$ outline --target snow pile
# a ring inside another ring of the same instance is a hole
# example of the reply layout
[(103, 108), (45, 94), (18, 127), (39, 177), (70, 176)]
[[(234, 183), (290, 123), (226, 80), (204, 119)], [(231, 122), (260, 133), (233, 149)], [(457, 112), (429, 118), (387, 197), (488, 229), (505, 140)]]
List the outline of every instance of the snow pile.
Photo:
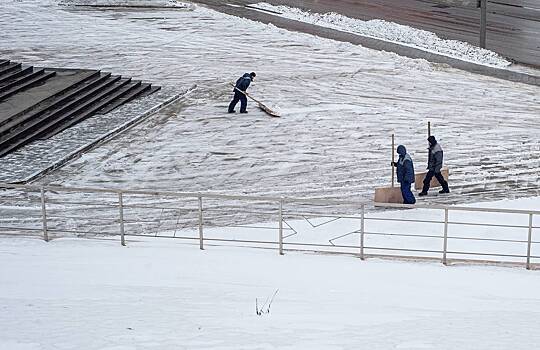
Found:
[(329, 28), (401, 44), (421, 49), (426, 51), (435, 53), (481, 64), (499, 67), (505, 67), (512, 64), (494, 52), (480, 48), (461, 41), (441, 39), (434, 33), (383, 20), (375, 20), (365, 21), (348, 17), (332, 12), (323, 14), (307, 12), (300, 9), (282, 5), (276, 6), (262, 2), (250, 6), (278, 13), (282, 17)]
[[(170, 349), (353, 349), (362, 343), (362, 348), (383, 350), (408, 349), (499, 349), (530, 350), (540, 343), (540, 335), (537, 329), (540, 281), (538, 272), (515, 269), (473, 266), (456, 266), (371, 260), (361, 261), (356, 258), (292, 253), (280, 256), (274, 251), (239, 248), (209, 247), (205, 251), (173, 240), (162, 241), (155, 239), (128, 243), (128, 247), (121, 247), (117, 241), (72, 239), (59, 239), (47, 243), (38, 240), (2, 238), (0, 260), (0, 349), (15, 350), (98, 349), (103, 350)], [(278, 288), (269, 314), (257, 316), (255, 300), (269, 300)]]
[(189, 8), (191, 5), (187, 3), (174, 0), (59, 0), (61, 5), (93, 6), (100, 6), (123, 7), (162, 7), (185, 8)]

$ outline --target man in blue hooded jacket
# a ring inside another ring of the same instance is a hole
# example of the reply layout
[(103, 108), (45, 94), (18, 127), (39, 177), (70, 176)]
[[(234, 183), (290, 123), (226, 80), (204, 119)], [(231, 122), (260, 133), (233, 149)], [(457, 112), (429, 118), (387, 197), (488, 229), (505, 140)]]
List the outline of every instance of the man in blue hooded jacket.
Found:
[(414, 167), (413, 162), (410, 156), (407, 152), (405, 146), (399, 145), (397, 148), (397, 153), (399, 154), (399, 158), (397, 162), (392, 162), (392, 166), (396, 167), (397, 180), (401, 187), (401, 191), (403, 199), (403, 204), (415, 204), (416, 200), (411, 190), (411, 184), (415, 182)]
[(248, 113), (246, 109), (247, 109), (247, 98), (245, 94), (247, 89), (256, 76), (255, 71), (250, 73), (246, 73), (236, 81), (235, 87), (233, 91), (234, 95), (233, 99), (230, 104), (228, 110), (229, 113), (235, 113), (235, 108), (236, 104), (240, 101), (241, 102), (240, 113)]

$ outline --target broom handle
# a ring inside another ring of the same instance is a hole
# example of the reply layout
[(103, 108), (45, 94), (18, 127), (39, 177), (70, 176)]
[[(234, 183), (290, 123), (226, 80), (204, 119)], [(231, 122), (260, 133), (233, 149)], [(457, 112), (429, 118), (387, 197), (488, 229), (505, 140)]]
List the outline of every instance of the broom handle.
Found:
[[(392, 165), (395, 161), (395, 156), (394, 151), (395, 145), (394, 138), (394, 134), (391, 135), (392, 145)], [(395, 180), (394, 178), (395, 176), (394, 168), (393, 164), (391, 168), (392, 169), (391, 178), (391, 182), (393, 188)]]
[(432, 136), (431, 135), (431, 123), (432, 122), (428, 121), (428, 137)]
[(260, 104), (261, 102), (257, 100), (250, 95), (245, 91), (243, 91), (237, 88), (234, 84), (230, 83), (230, 85), (234, 87), (234, 89), (242, 93), (246, 96), (248, 97), (257, 103)]

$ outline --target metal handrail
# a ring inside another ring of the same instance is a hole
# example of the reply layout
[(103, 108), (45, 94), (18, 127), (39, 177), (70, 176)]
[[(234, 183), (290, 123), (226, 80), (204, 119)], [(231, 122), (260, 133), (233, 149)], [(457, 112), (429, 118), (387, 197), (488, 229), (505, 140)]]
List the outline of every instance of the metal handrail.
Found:
[[(438, 204), (432, 205), (383, 204), (363, 201), (328, 198), (305, 198), (234, 195), (199, 192), (180, 192), (81, 187), (46, 186), (11, 184), (0, 184), (0, 188), (15, 189), (38, 193), (35, 202), (40, 202), (41, 206), (23, 208), (40, 211), (42, 215), (25, 216), (25, 222), (32, 220), (36, 226), (41, 223), (40, 228), (0, 226), (3, 230), (23, 232), (25, 231), (42, 232), (44, 240), (49, 240), (49, 233), (66, 233), (100, 235), (120, 235), (122, 244), (125, 245), (125, 236), (169, 237), (158, 232), (164, 223), (177, 223), (171, 238), (199, 240), (200, 249), (204, 249), (204, 242), (228, 242), (277, 245), (280, 254), (284, 254), (285, 246), (326, 248), (320, 251), (334, 251), (339, 248), (355, 250), (362, 260), (367, 256), (366, 251), (390, 251), (441, 255), (442, 263), (446, 265), (449, 254), (471, 256), (485, 256), (519, 258), (526, 259), (526, 267), (530, 270), (532, 259), (540, 258), (531, 254), (532, 245), (540, 243), (532, 239), (533, 230), (540, 228), (534, 225), (533, 215), (540, 215), (540, 210), (509, 209), (443, 205)], [(263, 227), (254, 223), (243, 225), (226, 225), (239, 228), (278, 230), (277, 240), (256, 240), (205, 236), (204, 232), (211, 218), (221, 218), (214, 213), (230, 213), (239, 211), (244, 215), (258, 215), (279, 218), (278, 227)], [(332, 238), (326, 243), (312, 243), (286, 240), (293, 235), (283, 235), (284, 230), (297, 232), (284, 220), (296, 217), (304, 219), (315, 228), (325, 225), (338, 219), (348, 219), (361, 222), (354, 231)], [(523, 255), (504, 252), (465, 252), (448, 250), (449, 240), (482, 241), (527, 244), (527, 254)], [(470, 237), (448, 234), (449, 225), (493, 227), (507, 229), (528, 229), (528, 240), (519, 239), (488, 237)], [(498, 224), (449, 220), (449, 213), (457, 211), (528, 215), (528, 225), (520, 224)], [(433, 234), (423, 234), (376, 232), (366, 230), (365, 222), (376, 221), (409, 223), (425, 223), (433, 225), (443, 225), (439, 234), (437, 228)], [(378, 236), (437, 239), (442, 241), (442, 250), (434, 249), (417, 249), (413, 247), (398, 247), (366, 245), (365, 236)], [(366, 208), (381, 207), (389, 208), (408, 208), (438, 210), (444, 211), (444, 220), (405, 218), (386, 218), (366, 214)], [(87, 209), (108, 209), (116, 213), (114, 218), (95, 216), (81, 216), (78, 212), (61, 216), (60, 210), (83, 209), (70, 207), (66, 205), (79, 205)], [(51, 199), (47, 192), (54, 194), (62, 193), (109, 194), (114, 195), (105, 202), (96, 201), (96, 197), (91, 195), (76, 200), (64, 201)], [(98, 232), (69, 228), (63, 229), (57, 219), (85, 220), (86, 225), (107, 221), (97, 226)], [(260, 210), (230, 203), (224, 206), (215, 207), (214, 201), (210, 207), (203, 206), (206, 200), (244, 201), (262, 203)], [(126, 209), (151, 209), (162, 210), (159, 218), (151, 220), (140, 218), (141, 212), (134, 211), (135, 217), (131, 217), (132, 211)], [(328, 214), (321, 211), (333, 205), (358, 206), (347, 209), (358, 214)], [(333, 241), (353, 234), (360, 235), (358, 244), (334, 244)], [(198, 225), (198, 237), (187, 237), (176, 234), (180, 222), (180, 229), (188, 227), (195, 229)], [(188, 198), (198, 202), (198, 207), (183, 208), (184, 203), (175, 203), (174, 198)], [(136, 224), (145, 229), (152, 223), (152, 232), (157, 225), (155, 234), (134, 234), (126, 231), (137, 230)], [(143, 199), (130, 203), (126, 203), (131, 196), (151, 196), (158, 200), (147, 204)], [(285, 204), (298, 204), (311, 206), (314, 211), (285, 209)], [(312, 217), (333, 219), (315, 226), (308, 220)], [(171, 213), (162, 217), (164, 210), (178, 211), (178, 215)], [(99, 232), (105, 228), (109, 231), (116, 225), (116, 232)], [(10, 211), (18, 208), (9, 207)], [(163, 198), (171, 198), (172, 202)]]
[(445, 223), (444, 219), (443, 221), (437, 220), (422, 220), (414, 219), (394, 218), (389, 218), (369, 217), (365, 217), (365, 220), (381, 221), (396, 222), (411, 222), (422, 223), (439, 224), (443, 224)]
[[(540, 210), (508, 209), (481, 207), (450, 206), (437, 204), (431, 205), (413, 205), (388, 203), (380, 204), (364, 201), (338, 200), (334, 199), (281, 197), (233, 195), (227, 195), (211, 193), (191, 192), (179, 192), (138, 190), (82, 187), (52, 186), (43, 186), (12, 184), (0, 184), (0, 188), (23, 189), (27, 190), (40, 191), (43, 189), (49, 191), (63, 191), (72, 192), (124, 194), (181, 197), (181, 198), (192, 197), (195, 199), (201, 196), (204, 198), (274, 202), (281, 201), (288, 203), (325, 204), (325, 205), (340, 204), (371, 205), (373, 204), (382, 205), (387, 208), (446, 209), (456, 211), (467, 211), (518, 214), (529, 214), (540, 215)], [(320, 216), (323, 214), (303, 213), (287, 213), (291, 215)], [(348, 216), (328, 214), (324, 214), (327, 217), (360, 218), (356, 216)], [(382, 218), (387, 221), (394, 220), (398, 221), (407, 219), (396, 219)], [(111, 203), (105, 205), (115, 207), (119, 205)], [(367, 219), (376, 220), (379, 218), (366, 218)], [(73, 202), (77, 204), (86, 204), (82, 203)], [(123, 205), (129, 207), (132, 205)], [(433, 222), (427, 220), (424, 222)], [(451, 222), (457, 224), (459, 222)]]
[[(448, 221), (448, 224), (455, 225), (464, 225), (473, 226), (494, 227), (515, 228), (529, 228), (529, 226), (527, 225), (511, 225), (499, 224), (481, 223), (477, 223), (469, 222), (471, 223), (464, 222)], [(531, 228), (540, 228), (540, 227), (531, 226), (533, 227)]]
[(330, 205), (334, 204), (349, 205), (376, 205), (388, 208), (430, 209), (446, 209), (454, 211), (463, 211), (486, 212), (516, 214), (529, 214), (540, 215), (540, 210), (508, 209), (480, 207), (455, 206), (436, 204), (429, 205), (419, 204), (412, 205), (406, 204), (384, 203), (376, 203), (364, 200), (344, 200), (329, 198), (308, 198), (286, 197), (258, 196), (236, 195), (229, 195), (206, 192), (174, 192), (168, 191), (146, 190), (117, 189), (111, 188), (75, 187), (52, 185), (44, 186), (0, 183), (0, 188), (24, 189), (38, 191), (42, 189), (49, 191), (81, 192), (86, 193), (103, 193), (118, 194), (118, 193), (138, 195), (166, 196), (182, 198), (191, 197), (197, 198), (201, 196), (204, 198), (238, 200), (265, 202), (275, 202), (294, 203), (317, 204)]

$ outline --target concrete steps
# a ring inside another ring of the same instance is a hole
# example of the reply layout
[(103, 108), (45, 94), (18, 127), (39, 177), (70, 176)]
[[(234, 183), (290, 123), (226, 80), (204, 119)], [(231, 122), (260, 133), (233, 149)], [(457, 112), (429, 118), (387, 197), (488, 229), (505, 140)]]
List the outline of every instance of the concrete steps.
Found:
[(97, 114), (105, 114), (130, 101), (139, 97), (147, 95), (160, 89), (156, 86), (105, 72), (98, 71), (51, 68), (36, 68), (0, 58), (0, 157), (5, 155), (24, 145), (37, 139), (46, 139), (55, 135), (85, 119)]

